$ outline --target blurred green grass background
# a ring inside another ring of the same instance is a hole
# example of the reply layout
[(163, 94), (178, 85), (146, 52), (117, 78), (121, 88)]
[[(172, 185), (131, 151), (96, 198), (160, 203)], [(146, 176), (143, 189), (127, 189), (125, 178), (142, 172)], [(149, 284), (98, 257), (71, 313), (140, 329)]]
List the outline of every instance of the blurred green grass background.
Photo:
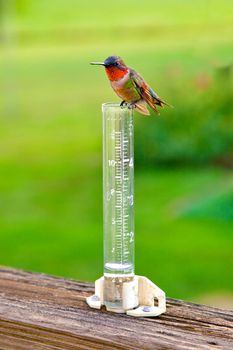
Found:
[(233, 200), (232, 155), (232, 80), (233, 8), (232, 1), (198, 0), (194, 2), (179, 0), (146, 0), (142, 2), (125, 1), (111, 2), (105, 0), (84, 2), (71, 0), (63, 1), (1, 0), (1, 26), (0, 79), (1, 83), (0, 106), (0, 235), (1, 243), (0, 264), (93, 281), (102, 274), (102, 239), (101, 102), (119, 101), (110, 88), (103, 69), (88, 65), (91, 60), (102, 60), (113, 53), (122, 56), (128, 64), (138, 70), (162, 97), (176, 108), (163, 110), (159, 118), (153, 115), (149, 119), (135, 114), (135, 172), (136, 272), (152, 279), (170, 296), (198, 301), (203, 295), (233, 293), (232, 264)]

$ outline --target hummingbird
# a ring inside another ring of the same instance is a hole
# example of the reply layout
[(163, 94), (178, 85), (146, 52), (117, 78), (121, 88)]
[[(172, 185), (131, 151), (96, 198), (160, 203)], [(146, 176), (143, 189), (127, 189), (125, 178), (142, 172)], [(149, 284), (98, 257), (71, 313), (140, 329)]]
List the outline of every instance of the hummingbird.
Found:
[(163, 107), (165, 105), (172, 107), (157, 95), (154, 91), (146, 82), (141, 75), (131, 68), (126, 65), (121, 57), (117, 56), (111, 56), (106, 58), (104, 62), (91, 62), (92, 65), (100, 65), (104, 66), (111, 85), (116, 94), (122, 99), (120, 106), (123, 107), (126, 105), (130, 108), (137, 110), (140, 113), (144, 115), (151, 115), (146, 105), (149, 105), (159, 116), (159, 112), (157, 106)]

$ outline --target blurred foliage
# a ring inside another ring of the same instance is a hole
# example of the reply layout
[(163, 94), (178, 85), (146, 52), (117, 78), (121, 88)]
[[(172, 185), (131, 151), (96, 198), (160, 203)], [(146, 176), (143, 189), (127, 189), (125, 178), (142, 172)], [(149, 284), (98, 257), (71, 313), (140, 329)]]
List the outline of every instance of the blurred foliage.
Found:
[(135, 146), (135, 152), (137, 163), (142, 165), (157, 164), (206, 164), (218, 164), (233, 167), (233, 93), (231, 82), (221, 82), (214, 81), (210, 87), (206, 88), (205, 83), (206, 76), (203, 74), (203, 80), (204, 90), (200, 85), (200, 91), (196, 91), (195, 95), (190, 93), (191, 91), (190, 82), (183, 82), (184, 90), (178, 95), (172, 95), (175, 107), (175, 109), (164, 114), (162, 110), (159, 120), (156, 124), (150, 120), (145, 124), (141, 119), (137, 124), (138, 131)]
[(18, 14), (22, 14), (26, 12), (28, 7), (29, 5), (30, 7), (30, 1), (26, 0), (17, 0), (16, 2), (15, 0), (16, 11)]

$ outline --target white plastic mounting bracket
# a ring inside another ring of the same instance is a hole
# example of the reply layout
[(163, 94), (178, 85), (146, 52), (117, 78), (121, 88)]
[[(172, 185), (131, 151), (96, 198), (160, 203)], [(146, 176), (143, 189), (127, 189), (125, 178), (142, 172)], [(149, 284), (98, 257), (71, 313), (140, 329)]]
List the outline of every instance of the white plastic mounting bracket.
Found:
[[(106, 307), (108, 311), (119, 312), (123, 312), (130, 316), (141, 317), (154, 317), (166, 312), (166, 299), (165, 294), (162, 290), (146, 277), (136, 275), (132, 282), (123, 283), (122, 290), (122, 308), (118, 309), (114, 309)], [(88, 305), (93, 308), (100, 309), (102, 305), (105, 305), (104, 298), (104, 284), (106, 278), (102, 277), (95, 281), (95, 294), (91, 296), (86, 299)], [(157, 299), (157, 304), (155, 307), (155, 299)]]

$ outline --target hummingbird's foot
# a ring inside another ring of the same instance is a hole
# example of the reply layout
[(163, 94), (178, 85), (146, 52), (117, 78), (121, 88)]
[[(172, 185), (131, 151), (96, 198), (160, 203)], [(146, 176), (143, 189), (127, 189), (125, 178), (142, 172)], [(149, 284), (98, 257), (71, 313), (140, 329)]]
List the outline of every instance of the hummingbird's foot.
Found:
[(127, 104), (125, 100), (124, 100), (120, 103), (120, 107), (123, 108), (126, 106), (127, 106)]
[(128, 105), (128, 109), (132, 109), (136, 108), (136, 104), (135, 103), (131, 103), (129, 104)]

